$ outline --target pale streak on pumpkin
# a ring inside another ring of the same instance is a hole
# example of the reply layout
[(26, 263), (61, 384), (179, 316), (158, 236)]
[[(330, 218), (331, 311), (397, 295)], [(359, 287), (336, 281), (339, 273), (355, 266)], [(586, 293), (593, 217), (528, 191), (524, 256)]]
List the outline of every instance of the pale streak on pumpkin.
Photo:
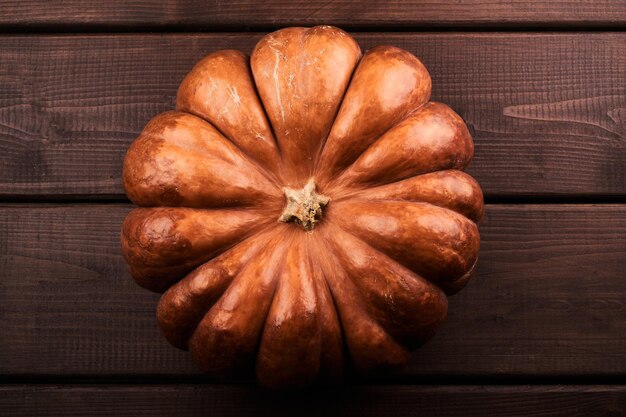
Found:
[(241, 99), (237, 91), (237, 90), (236, 86), (229, 86), (229, 92), (231, 96), (232, 100), (233, 103), (237, 106), (241, 105)]
[[(169, 288), (159, 303), (158, 318), (167, 339), (176, 346), (189, 349), (197, 366), (218, 378), (255, 370), (260, 383), (273, 388), (289, 388), (318, 380), (335, 381), (343, 375), (348, 359), (356, 371), (365, 374), (405, 365), (410, 351), (432, 336), (446, 315), (447, 297), (465, 285), (475, 269), (479, 242), (476, 224), (483, 212), (482, 192), (476, 181), (462, 171), (474, 152), (470, 135), (459, 116), (442, 104), (424, 104), (430, 95), (430, 77), (421, 63), (409, 53), (393, 47), (378, 47), (368, 52), (352, 75), (362, 52), (350, 36), (338, 29), (327, 26), (308, 29), (290, 27), (262, 38), (252, 54), (250, 65), (244, 55), (235, 51), (219, 51), (201, 60), (180, 85), (177, 108), (200, 116), (171, 112), (154, 118), (131, 147), (124, 164), (124, 186), (132, 200), (141, 205), (215, 207), (218, 211), (160, 207), (139, 209), (128, 216), (122, 236), (123, 252), (138, 283), (158, 292)], [(285, 205), (282, 187), (300, 189), (313, 175), (312, 180), (330, 200), (314, 230), (306, 232), (298, 225), (277, 222)], [(253, 76), (261, 99), (256, 94)]]
[[(226, 115), (233, 111), (237, 110), (230, 107), (232, 102), (236, 107), (241, 105), (241, 99), (237, 92), (236, 86), (228, 86), (227, 90), (230, 96), (225, 104), (223, 108), (218, 115), (219, 120), (222, 121)], [(257, 132), (255, 132), (255, 137), (257, 136)]]
[[(284, 56), (282, 52), (278, 48), (286, 46), (284, 40), (279, 41), (270, 35), (267, 36), (268, 42), (268, 46), (274, 53), (274, 66), (272, 74), (273, 74), (274, 84), (275, 93), (282, 120), (285, 121), (285, 111), (281, 96), (281, 90), (279, 84), (280, 77), (279, 76), (279, 69), (280, 61)], [(269, 78), (269, 73), (265, 70), (262, 72)]]
[(275, 88), (275, 92), (277, 101), (280, 111), (283, 122), (285, 121), (285, 111), (284, 106), (282, 102), (281, 93), (279, 85), (279, 67), (280, 57), (279, 59), (280, 52), (272, 48), (275, 53), (275, 61), (273, 75), (275, 82), (274, 81)]

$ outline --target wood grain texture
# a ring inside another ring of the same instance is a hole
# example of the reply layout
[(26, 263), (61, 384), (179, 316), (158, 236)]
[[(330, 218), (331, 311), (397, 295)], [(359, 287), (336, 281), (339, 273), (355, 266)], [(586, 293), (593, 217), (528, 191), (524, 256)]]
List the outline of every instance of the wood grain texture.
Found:
[[(626, 196), (626, 75), (626, 33), (570, 34), (442, 34), (357, 34), (356, 38), (365, 49), (380, 44), (392, 44), (409, 50), (421, 58), (431, 72), (434, 81), (433, 99), (447, 103), (465, 118), (475, 139), (475, 157), (469, 170), (480, 182), (486, 196), (565, 195)], [(179, 83), (197, 60), (214, 50), (234, 48), (250, 52), (261, 34), (207, 34), (203, 35), (155, 35), (3, 37), (0, 44), (0, 198), (7, 199), (26, 196), (89, 197), (123, 197), (120, 178), (123, 157), (129, 144), (152, 116), (174, 107), (174, 96)]]
[[(448, 319), (436, 337), (414, 354), (409, 368), (395, 381), (428, 383), (430, 375), (501, 376), (626, 376), (626, 279), (626, 205), (580, 206), (552, 205), (488, 205), (481, 229), (482, 244), (477, 277), (459, 294), (451, 298)], [(0, 371), (4, 376), (51, 375), (174, 375), (199, 377), (187, 353), (171, 347), (159, 333), (154, 314), (158, 297), (134, 284), (120, 255), (119, 232), (121, 221), (131, 207), (120, 205), (77, 205), (73, 206), (11, 205), (0, 207)]]
[(608, 416), (617, 417), (626, 415), (626, 386), (487, 386), (356, 386), (282, 394), (273, 393), (246, 386), (184, 385), (114, 385), (58, 386), (54, 385), (8, 386), (0, 386), (0, 414), (13, 417), (54, 416), (110, 416), (129, 415), (140, 417), (217, 415), (215, 416), (338, 416), (353, 415), (362, 417), (389, 415), (398, 416), (483, 417), (488, 416), (509, 417), (604, 417)]
[(404, 27), (415, 29), (430, 27), (502, 26), (506, 27), (539, 26), (560, 27), (570, 25), (592, 27), (622, 24), (626, 21), (626, 2), (610, 0), (532, 0), (496, 0), (488, 2), (481, 0), (469, 0), (452, 2), (443, 0), (417, 1), (390, 1), (374, 0), (366, 2), (355, 0), (327, 1), (323, 2), (276, 0), (265, 1), (243, 0), (228, 1), (218, 0), (178, 0), (165, 2), (156, 0), (136, 0), (130, 1), (114, 0), (105, 2), (70, 0), (1, 0), (0, 5), (0, 25), (15, 29), (43, 28), (74, 29), (78, 26), (90, 28), (139, 29), (153, 28), (220, 29), (239, 30), (244, 29), (316, 24), (321, 23), (345, 26), (349, 28), (375, 27), (379, 28)]

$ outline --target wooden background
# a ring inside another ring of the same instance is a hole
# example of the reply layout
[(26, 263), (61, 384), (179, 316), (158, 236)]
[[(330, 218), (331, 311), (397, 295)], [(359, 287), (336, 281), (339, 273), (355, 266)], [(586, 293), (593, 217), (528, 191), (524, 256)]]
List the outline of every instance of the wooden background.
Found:
[[(130, 415), (135, 416), (245, 415), (544, 416), (626, 416), (626, 31), (626, 1), (614, 0), (331, 1), (103, 0), (0, 0), (0, 416)], [(170, 347), (157, 330), (154, 312), (158, 296), (136, 287), (127, 272), (117, 243), (121, 221), (131, 207), (120, 186), (121, 162), (127, 147), (151, 116), (173, 107), (176, 87), (195, 62), (211, 51), (230, 47), (249, 52), (264, 32), (291, 25), (323, 24), (336, 24), (353, 33), (364, 49), (379, 44), (395, 44), (421, 57), (434, 78), (433, 99), (448, 103), (466, 119), (475, 138), (476, 155), (469, 172), (481, 182), (488, 205), (481, 231), (482, 244), (478, 278), (451, 300), (449, 318), (440, 333), (414, 356), (407, 371), (386, 380), (354, 381), (341, 388), (311, 390), (288, 395), (265, 392), (247, 381), (219, 386), (195, 371), (187, 354)]]

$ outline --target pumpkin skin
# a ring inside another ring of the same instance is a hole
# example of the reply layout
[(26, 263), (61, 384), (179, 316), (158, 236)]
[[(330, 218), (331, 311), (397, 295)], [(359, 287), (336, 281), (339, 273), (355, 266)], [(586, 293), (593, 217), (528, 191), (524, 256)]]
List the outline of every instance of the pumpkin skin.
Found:
[(478, 258), (479, 236), (477, 225), (483, 214), (483, 195), (477, 182), (463, 171), (473, 156), (473, 141), (463, 120), (446, 105), (429, 101), (432, 81), (424, 65), (409, 52), (390, 46), (375, 47), (363, 55), (357, 43), (345, 31), (329, 26), (287, 28), (264, 36), (249, 57), (232, 50), (214, 52), (197, 63), (179, 87), (176, 110), (155, 116), (129, 148), (124, 163), (123, 184), (129, 198), (138, 206), (124, 221), (121, 238), (123, 254), (138, 285), (162, 294), (156, 318), (170, 344), (189, 351), (198, 367), (214, 377), (226, 379), (254, 373), (261, 384), (271, 388), (291, 388), (340, 380), (348, 371), (367, 376), (405, 366), (411, 352), (433, 336), (447, 314), (447, 296), (461, 289), (471, 277)]

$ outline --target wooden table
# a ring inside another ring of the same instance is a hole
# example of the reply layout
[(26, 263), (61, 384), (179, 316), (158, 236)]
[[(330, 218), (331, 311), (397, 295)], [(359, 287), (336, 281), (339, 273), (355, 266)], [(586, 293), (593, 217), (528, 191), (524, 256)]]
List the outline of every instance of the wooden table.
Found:
[[(626, 35), (626, 2), (617, 0), (369, 1), (293, 1), (147, 0), (78, 1), (0, 0), (0, 309), (0, 416), (123, 415), (127, 416), (256, 415), (616, 416), (626, 415)], [(127, 273), (119, 248), (120, 223), (131, 207), (120, 185), (121, 161), (129, 144), (152, 115), (173, 108), (176, 87), (194, 62), (211, 51), (231, 47), (249, 52), (262, 33), (287, 25), (335, 24), (352, 32), (364, 48), (392, 43), (420, 56), (434, 78), (433, 99), (448, 103), (466, 119), (475, 138), (476, 156), (469, 170), (483, 186), (487, 204), (478, 277), (450, 302), (449, 318), (440, 333), (414, 356), (407, 370), (394, 378), (350, 383), (343, 388), (319, 389), (286, 395), (265, 392), (248, 383), (218, 386), (195, 371), (187, 354), (173, 348), (160, 336), (153, 313), (158, 296), (136, 286)]]

